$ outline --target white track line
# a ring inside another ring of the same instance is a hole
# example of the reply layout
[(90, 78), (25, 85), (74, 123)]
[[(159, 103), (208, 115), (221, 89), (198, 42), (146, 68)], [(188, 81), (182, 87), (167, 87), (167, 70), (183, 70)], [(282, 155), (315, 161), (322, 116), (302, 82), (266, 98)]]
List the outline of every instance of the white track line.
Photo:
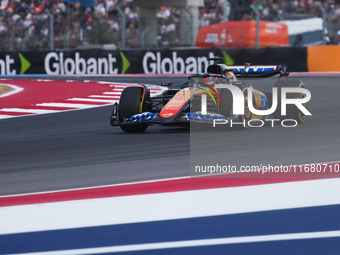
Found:
[(74, 191), (87, 190), (100, 188), (117, 187), (129, 185), (140, 184), (153, 183), (171, 181), (177, 180), (188, 179), (192, 177), (190, 176), (184, 176), (182, 177), (168, 178), (152, 180), (143, 181), (135, 182), (120, 183), (118, 184), (107, 185), (93, 186), (81, 188), (67, 189), (53, 191), (41, 192), (26, 193), (20, 194), (10, 195), (0, 196), (0, 198), (7, 197), (14, 197), (32, 195), (57, 193), (62, 192), (67, 192)]
[(118, 96), (114, 96), (102, 95), (92, 95), (88, 97), (95, 98), (112, 98), (117, 99)]
[(0, 113), (1, 111), (6, 112), (10, 112), (27, 113), (33, 113), (37, 114), (50, 113), (61, 112), (57, 110), (51, 110), (35, 109), (29, 109), (13, 108), (2, 108), (4, 109), (0, 109)]
[(72, 99), (68, 99), (66, 100), (73, 101), (82, 101), (93, 102), (108, 103), (112, 103), (114, 100), (97, 99), (85, 98), (70, 98)]
[(1, 207), (0, 212), (1, 225), (0, 234), (7, 234), (64, 229), (147, 222), (222, 215), (299, 208), (340, 204), (340, 178), (291, 182), (287, 183), (269, 184), (241, 187), (219, 188), (151, 194), (134, 195), (121, 197), (98, 198), (86, 200), (81, 200)]
[(121, 94), (121, 92), (105, 92), (102, 94), (107, 95), (115, 95), (120, 96)]
[[(297, 240), (306, 239), (325, 238), (340, 237), (340, 231), (321, 231), (319, 232), (314, 232), (294, 233), (284, 234), (264, 235), (254, 236), (234, 237), (222, 238), (206, 239), (183, 241), (148, 243), (142, 244), (122, 245), (107, 247), (88, 248), (80, 249), (67, 250), (53, 251), (42, 252), (24, 253), (19, 253), (22, 255), (78, 255), (95, 254), (106, 253), (127, 252), (147, 250), (153, 250), (175, 248), (198, 247), (202, 246), (221, 245), (229, 244), (252, 243), (261, 242), (278, 241)], [(19, 254), (11, 254), (14, 255), (19, 255)]]
[(55, 107), (67, 108), (82, 109), (91, 108), (96, 107), (96, 105), (82, 104), (65, 103), (40, 103), (42, 104), (37, 104), (37, 106)]
[(14, 117), (18, 117), (17, 116), (9, 115), (0, 115), (0, 119), (6, 119)]

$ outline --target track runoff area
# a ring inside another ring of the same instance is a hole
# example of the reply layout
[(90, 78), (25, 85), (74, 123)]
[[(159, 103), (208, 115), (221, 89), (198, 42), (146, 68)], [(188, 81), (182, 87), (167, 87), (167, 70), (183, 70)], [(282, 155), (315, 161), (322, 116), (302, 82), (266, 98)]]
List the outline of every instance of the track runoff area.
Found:
[[(273, 178), (192, 178), (181, 178), (61, 191), (0, 197), (0, 254), (116, 254), (129, 252), (135, 254), (319, 254), (337, 254), (340, 249), (340, 198), (339, 194), (340, 180), (336, 178), (313, 179)], [(2, 119), (37, 114), (43, 114), (103, 106), (117, 101), (122, 90), (131, 84), (100, 82), (70, 82), (74, 91), (66, 96), (55, 93), (45, 92), (55, 86), (59, 92), (68, 81), (53, 81), (54, 85), (32, 98), (29, 94), (35, 89), (24, 89), (29, 83), (20, 84), (19, 80), (5, 80), (2, 84), (10, 85), (12, 94), (1, 98), (1, 114)], [(52, 81), (39, 81), (39, 89), (52, 85)], [(153, 87), (153, 94), (159, 93), (161, 88)], [(329, 163), (335, 170), (338, 163)], [(20, 101), (21, 105), (12, 104)], [(26, 96), (20, 99), (20, 94)]]

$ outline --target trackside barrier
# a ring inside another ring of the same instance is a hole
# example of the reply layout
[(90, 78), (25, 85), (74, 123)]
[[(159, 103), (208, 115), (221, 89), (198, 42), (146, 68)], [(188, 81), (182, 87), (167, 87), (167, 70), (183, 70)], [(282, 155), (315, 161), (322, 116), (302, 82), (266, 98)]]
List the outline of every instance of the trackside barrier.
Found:
[(0, 53), (0, 75), (35, 74), (60, 75), (88, 74), (90, 75), (135, 73), (156, 74), (180, 74), (200, 72), (204, 72), (209, 64), (208, 58), (222, 55), (220, 49), (203, 49), (192, 48), (188, 49), (147, 50), (106, 50), (100, 49), (65, 51), (33, 51)]
[(320, 46), (309, 46), (308, 49), (308, 58), (307, 56), (308, 70), (310, 72), (339, 72), (340, 70), (340, 45), (324, 45)]
[[(210, 48), (208, 47), (225, 48), (245, 48), (247, 47), (252, 48), (256, 46), (257, 27), (256, 20), (250, 21), (228, 21), (202, 27), (198, 33), (196, 39), (196, 45), (199, 47)], [(282, 23), (276, 22), (259, 21), (259, 32), (258, 36), (259, 40), (259, 47), (288, 46), (289, 41), (288, 26)]]
[(253, 49), (249, 48), (243, 49), (223, 49), (211, 48), (207, 49), (195, 48), (185, 48), (138, 50), (109, 50), (99, 49), (64, 51), (38, 51), (4, 52), (0, 52), (0, 75), (38, 74), (57, 75), (102, 75), (131, 74), (185, 74), (199, 72), (205, 72), (207, 67), (211, 63), (206, 59), (210, 57), (223, 56), (227, 65), (243, 65), (246, 63), (250, 63), (254, 65), (286, 65), (289, 72), (326, 71), (340, 71), (340, 65), (337, 60), (340, 59), (340, 46), (330, 46), (288, 47), (265, 48)]

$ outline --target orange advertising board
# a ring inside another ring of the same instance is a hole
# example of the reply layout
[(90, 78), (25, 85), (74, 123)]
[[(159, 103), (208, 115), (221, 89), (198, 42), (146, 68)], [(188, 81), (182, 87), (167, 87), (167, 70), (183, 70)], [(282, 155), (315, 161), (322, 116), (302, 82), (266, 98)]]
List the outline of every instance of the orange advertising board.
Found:
[[(253, 21), (229, 21), (206, 26), (201, 28), (196, 38), (196, 46), (206, 48), (214, 47), (221, 48), (250, 48), (255, 47), (256, 39), (256, 21), (252, 20)], [(287, 25), (277, 22), (270, 22), (260, 21), (259, 32), (259, 47), (284, 46), (288, 46), (289, 40), (288, 29)]]
[(339, 72), (340, 70), (340, 65), (339, 61), (340, 57), (340, 45), (318, 45), (314, 46), (308, 46), (307, 61), (308, 67), (308, 71), (311, 72)]

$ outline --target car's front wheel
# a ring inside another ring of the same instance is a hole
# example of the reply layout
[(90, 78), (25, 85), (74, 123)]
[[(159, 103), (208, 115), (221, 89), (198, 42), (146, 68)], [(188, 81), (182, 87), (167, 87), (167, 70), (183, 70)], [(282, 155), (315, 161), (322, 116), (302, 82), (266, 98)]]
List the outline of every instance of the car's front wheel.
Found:
[[(120, 98), (119, 105), (119, 115), (118, 113), (120, 123), (124, 122), (126, 119), (132, 117), (132, 116), (142, 112), (143, 108), (143, 88), (139, 87), (128, 87), (123, 90), (123, 91)], [(143, 132), (147, 129), (148, 125), (147, 124), (143, 124), (125, 123), (126, 124), (121, 124), (120, 126), (122, 130), (129, 133), (134, 132)]]

